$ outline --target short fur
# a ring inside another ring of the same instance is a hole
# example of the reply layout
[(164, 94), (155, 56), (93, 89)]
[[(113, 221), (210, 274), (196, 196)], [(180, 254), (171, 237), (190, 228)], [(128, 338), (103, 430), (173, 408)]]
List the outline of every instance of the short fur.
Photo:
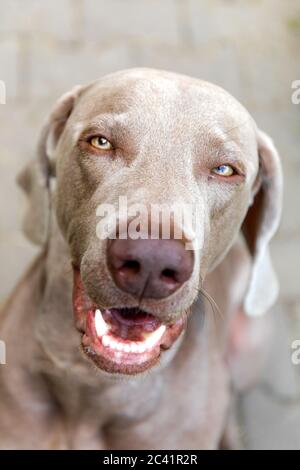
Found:
[[(279, 157), (269, 137), (259, 130), (245, 108), (226, 92), (215, 85), (185, 76), (151, 69), (132, 69), (107, 76), (87, 86), (75, 87), (57, 102), (42, 132), (38, 148), (38, 158), (25, 169), (19, 179), (30, 200), (24, 226), (27, 236), (42, 247), (41, 254), (13, 292), (0, 316), (0, 338), (7, 343), (7, 366), (0, 366), (0, 448), (99, 449), (171, 449), (239, 447), (238, 435), (232, 426), (232, 407), (236, 389), (246, 388), (258, 374), (258, 361), (253, 360), (265, 338), (266, 313), (276, 299), (277, 287), (268, 252), (268, 245), (278, 226), (281, 211), (282, 179)], [(175, 320), (183, 312), (191, 310), (185, 335), (175, 354), (164, 367), (157, 367), (141, 377), (114, 379), (101, 374), (79, 350), (80, 338), (73, 325), (71, 261), (80, 267), (83, 281), (90, 297), (101, 306), (119, 304), (130, 306), (134, 301), (114, 284), (106, 264), (106, 242), (96, 238), (96, 207), (103, 202), (115, 203), (120, 195), (126, 195), (131, 202), (158, 203), (198, 203), (203, 217), (198, 229), (203, 241), (201, 249), (195, 252), (195, 267), (190, 280), (171, 296), (158, 301), (142, 300), (141, 307), (149, 309), (163, 320)], [(90, 125), (118, 141), (119, 157), (113, 161), (83, 152), (77, 144), (80, 136)], [(246, 176), (241, 185), (212, 181), (205, 176), (204, 168), (216, 166), (227, 156), (240, 162)], [(203, 284), (218, 305), (220, 312), (214, 312), (199, 293)]]

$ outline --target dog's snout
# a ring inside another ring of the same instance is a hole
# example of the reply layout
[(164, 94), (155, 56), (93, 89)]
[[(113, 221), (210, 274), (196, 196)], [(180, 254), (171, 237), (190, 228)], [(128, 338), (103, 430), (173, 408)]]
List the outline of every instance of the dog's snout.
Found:
[(159, 239), (160, 240), (144, 239), (133, 240), (131, 239), (116, 239), (111, 242), (108, 247), (108, 265), (114, 280), (117, 286), (124, 291), (138, 298), (144, 298), (161, 299), (167, 297), (173, 293), (185, 282), (189, 279), (192, 273), (194, 261), (192, 251), (186, 250), (184, 243), (180, 240), (173, 239), (169, 240)]

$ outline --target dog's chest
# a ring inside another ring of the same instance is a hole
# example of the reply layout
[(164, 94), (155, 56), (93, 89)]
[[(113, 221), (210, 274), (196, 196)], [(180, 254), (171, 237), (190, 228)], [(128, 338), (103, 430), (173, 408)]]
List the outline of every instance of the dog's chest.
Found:
[(83, 426), (96, 427), (100, 432), (102, 428), (121, 427), (136, 423), (146, 419), (159, 407), (164, 395), (164, 388), (161, 376), (153, 374), (138, 379), (128, 380), (122, 379), (112, 382), (102, 382), (100, 378), (98, 384), (92, 385), (88, 385), (78, 384), (71, 378), (62, 382), (56, 380), (53, 389), (56, 396), (59, 399), (63, 417), (69, 423), (74, 433)]

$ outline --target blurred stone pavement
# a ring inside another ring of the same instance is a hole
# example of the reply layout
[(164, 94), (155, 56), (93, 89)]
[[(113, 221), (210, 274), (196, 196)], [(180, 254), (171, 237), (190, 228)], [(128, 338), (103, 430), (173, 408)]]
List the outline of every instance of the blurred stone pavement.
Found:
[(291, 341), (300, 338), (300, 298), (299, 285), (300, 249), (300, 105), (291, 103), (292, 81), (300, 78), (300, 0), (50, 0), (0, 0), (0, 79), (5, 82), (7, 90), (6, 104), (0, 104), (0, 282), (0, 303), (5, 298), (32, 258), (37, 249), (27, 242), (20, 230), (25, 201), (15, 182), (16, 174), (34, 154), (38, 133), (50, 107), (61, 94), (75, 84), (88, 82), (112, 71), (133, 66), (157, 67), (191, 75), (219, 84), (241, 101), (255, 118), (260, 127), (272, 136), (282, 157), (285, 177), (285, 193), (282, 225), (272, 245), (272, 254), (281, 285), (280, 299), (274, 310), (276, 321), (276, 334), (270, 358), (261, 384), (243, 398), (241, 404), (244, 440), (249, 448), (300, 448), (300, 401), (292, 398), (300, 395), (300, 366), (291, 366)]

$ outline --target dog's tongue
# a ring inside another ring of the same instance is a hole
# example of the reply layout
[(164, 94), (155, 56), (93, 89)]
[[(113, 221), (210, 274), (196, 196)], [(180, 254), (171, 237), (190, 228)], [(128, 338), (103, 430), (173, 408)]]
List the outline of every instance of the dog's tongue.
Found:
[(105, 322), (110, 324), (112, 333), (121, 338), (136, 341), (142, 340), (145, 333), (150, 333), (156, 330), (162, 323), (155, 317), (137, 308), (122, 308), (120, 309), (114, 309), (104, 310), (102, 313)]

